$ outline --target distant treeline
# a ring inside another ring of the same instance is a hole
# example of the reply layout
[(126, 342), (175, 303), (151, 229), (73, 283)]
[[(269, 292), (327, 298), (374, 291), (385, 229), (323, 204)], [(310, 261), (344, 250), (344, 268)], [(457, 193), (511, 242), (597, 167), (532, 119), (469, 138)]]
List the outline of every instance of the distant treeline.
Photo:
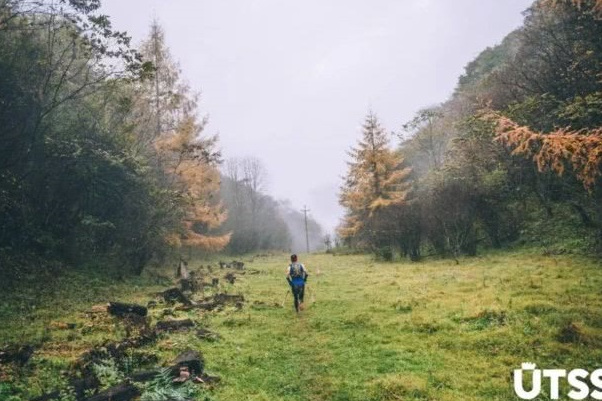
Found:
[[(222, 227), (222, 231), (233, 233), (226, 249), (232, 253), (239, 254), (260, 251), (284, 250), (300, 253), (306, 250), (305, 224), (303, 214), (286, 201), (277, 201), (265, 193), (267, 173), (260, 161), (254, 158), (229, 159), (223, 168), (221, 194), (229, 216)], [(321, 250), (324, 246), (322, 229), (316, 221), (308, 215), (308, 233), (311, 251)]]
[(467, 65), (451, 98), (443, 104), (423, 109), (396, 133), (402, 143), (397, 149), (389, 146), (388, 136), (373, 112), (367, 116), (361, 141), (350, 153), (350, 168), (339, 199), (348, 212), (338, 234), (347, 245), (370, 250), (389, 260), (399, 253), (416, 260), (426, 253), (454, 256), (475, 254), (479, 245), (497, 248), (516, 241), (545, 247), (549, 252), (564, 252), (570, 247), (600, 251), (602, 243), (602, 209), (600, 181), (602, 154), (602, 3), (598, 1), (543, 0), (534, 2), (526, 12), (523, 26), (508, 35), (501, 44), (487, 49)]

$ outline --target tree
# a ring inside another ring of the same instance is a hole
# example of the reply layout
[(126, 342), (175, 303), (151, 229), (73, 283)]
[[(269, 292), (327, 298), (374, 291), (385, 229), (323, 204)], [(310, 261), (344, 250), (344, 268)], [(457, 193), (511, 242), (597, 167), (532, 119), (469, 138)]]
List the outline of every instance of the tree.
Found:
[(283, 217), (277, 202), (269, 196), (263, 192), (267, 176), (265, 169), (259, 159), (249, 157), (241, 159), (227, 159), (223, 173), (222, 196), (228, 212), (228, 218), (222, 229), (232, 232), (232, 238), (227, 250), (234, 253), (246, 253), (261, 250), (289, 250), (291, 245), (291, 234)]
[(184, 229), (180, 236), (171, 235), (172, 242), (176, 245), (182, 244), (207, 251), (219, 251), (227, 245), (231, 234), (212, 233), (226, 220), (226, 214), (219, 199), (220, 178), (215, 159), (208, 150), (213, 148), (218, 138), (201, 139), (204, 123), (198, 124), (194, 116), (190, 115), (183, 118), (175, 133), (168, 133), (156, 141), (156, 146), (164, 168), (172, 182), (177, 198), (181, 199), (184, 209), (183, 219)]
[(406, 200), (410, 185), (408, 181), (410, 169), (402, 167), (402, 160), (399, 154), (390, 149), (387, 135), (381, 126), (375, 114), (370, 112), (367, 116), (363, 125), (362, 137), (357, 146), (348, 153), (352, 160), (348, 163), (349, 169), (340, 194), (340, 203), (346, 210), (345, 219), (338, 231), (340, 236), (348, 241), (371, 244), (379, 227), (371, 226), (367, 223), (376, 221), (376, 216), (389, 207), (403, 204)]
[[(442, 165), (444, 161), (444, 154), (452, 131), (441, 107), (431, 108), (420, 110), (412, 120), (404, 124), (402, 128), (406, 132), (412, 134), (412, 140), (404, 147), (406, 155), (410, 153), (415, 153), (416, 159), (425, 159), (427, 163), (426, 169), (439, 169)], [(400, 134), (400, 138), (404, 140), (404, 135)], [(418, 160), (413, 163), (417, 164)]]
[(182, 217), (183, 229), (179, 233), (173, 232), (169, 236), (170, 242), (175, 245), (183, 245), (209, 251), (218, 251), (226, 246), (230, 237), (228, 233), (218, 233), (217, 230), (227, 217), (219, 198), (220, 178), (218, 167), (221, 162), (221, 153), (216, 148), (218, 136), (203, 137), (208, 119), (198, 117), (198, 97), (181, 78), (181, 70), (173, 60), (165, 41), (164, 32), (157, 21), (152, 22), (149, 38), (140, 46), (143, 59), (153, 63), (153, 73), (150, 79), (143, 80), (134, 88), (134, 93), (137, 97), (134, 104), (136, 129), (136, 135), (142, 152), (155, 152), (156, 166), (159, 174), (164, 173), (163, 182), (174, 191), (174, 208), (182, 208)]

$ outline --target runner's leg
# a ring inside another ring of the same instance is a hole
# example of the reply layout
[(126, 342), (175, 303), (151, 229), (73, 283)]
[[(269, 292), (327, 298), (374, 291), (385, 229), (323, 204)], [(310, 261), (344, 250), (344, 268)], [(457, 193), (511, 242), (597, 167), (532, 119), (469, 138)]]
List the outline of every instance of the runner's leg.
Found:
[(293, 284), (292, 289), (294, 301), (295, 310), (298, 312), (299, 310), (299, 287), (294, 285)]

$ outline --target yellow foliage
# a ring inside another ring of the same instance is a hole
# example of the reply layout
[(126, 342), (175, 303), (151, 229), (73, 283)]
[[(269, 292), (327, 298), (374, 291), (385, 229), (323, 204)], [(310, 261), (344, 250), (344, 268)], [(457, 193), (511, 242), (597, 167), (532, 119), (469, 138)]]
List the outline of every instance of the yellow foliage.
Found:
[(401, 167), (402, 161), (400, 154), (390, 149), (386, 135), (374, 115), (370, 113), (363, 127), (363, 137), (356, 148), (352, 149), (349, 154), (353, 160), (348, 163), (349, 168), (345, 183), (340, 192), (340, 202), (347, 210), (347, 216), (338, 230), (338, 234), (343, 238), (350, 238), (356, 236), (361, 230), (367, 220), (371, 218), (376, 211), (391, 206), (404, 204), (411, 185), (408, 179), (411, 173), (411, 169)]
[(520, 125), (508, 118), (494, 113), (490, 113), (485, 117), (496, 122), (497, 141), (512, 148), (514, 154), (532, 158), (540, 171), (550, 170), (560, 175), (564, 174), (568, 163), (577, 177), (583, 184), (586, 189), (591, 190), (602, 173), (602, 127), (588, 131), (583, 130), (573, 131), (567, 128), (548, 133), (535, 132), (528, 127)]
[(168, 241), (176, 246), (185, 245), (196, 247), (208, 251), (219, 251), (227, 245), (230, 239), (230, 234), (213, 236), (197, 232), (199, 227), (205, 232), (219, 227), (225, 220), (227, 215), (219, 199), (220, 179), (219, 171), (214, 164), (206, 160), (203, 154), (212, 143), (205, 143), (198, 138), (199, 131), (203, 128), (196, 123), (195, 117), (190, 116), (183, 119), (175, 132), (163, 136), (155, 142), (155, 147), (161, 158), (162, 165), (167, 174), (173, 181), (185, 205), (185, 211), (183, 224), (185, 229), (184, 235), (176, 241), (173, 234), (169, 236)]
[(186, 238), (183, 239), (183, 243), (188, 246), (202, 249), (209, 252), (216, 252), (222, 250), (230, 241), (231, 233), (219, 236), (208, 236), (199, 234), (192, 231), (190, 231), (186, 234)]

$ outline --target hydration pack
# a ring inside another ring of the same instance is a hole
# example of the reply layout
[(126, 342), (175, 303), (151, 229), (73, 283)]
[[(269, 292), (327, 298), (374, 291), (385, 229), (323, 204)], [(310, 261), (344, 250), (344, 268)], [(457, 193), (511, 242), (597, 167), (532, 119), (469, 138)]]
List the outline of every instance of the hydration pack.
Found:
[(304, 268), (302, 264), (298, 263), (294, 263), (289, 266), (289, 271), (290, 277), (294, 279), (297, 278), (304, 278), (305, 274)]

